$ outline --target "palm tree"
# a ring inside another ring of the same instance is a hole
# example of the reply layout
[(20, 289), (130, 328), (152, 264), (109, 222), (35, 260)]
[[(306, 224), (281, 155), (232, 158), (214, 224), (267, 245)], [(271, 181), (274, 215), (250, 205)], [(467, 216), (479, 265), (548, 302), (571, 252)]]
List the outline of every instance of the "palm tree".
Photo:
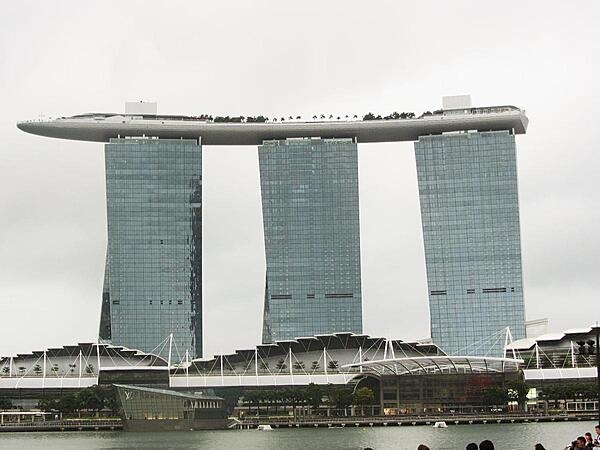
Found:
[(281, 359), (277, 362), (276, 367), (276, 369), (281, 371), (287, 368), (287, 365), (286, 365), (284, 360), (282, 359)]
[(325, 119), (327, 117), (323, 114), (321, 114), (320, 117), (321, 119)]
[(37, 364), (33, 367), (32, 371), (38, 375), (43, 371), (42, 367), (38, 364)]
[(4, 374), (8, 374), (10, 371), (10, 367), (8, 366), (4, 366), (2, 370), (2, 371)]
[(305, 363), (303, 361), (299, 361), (295, 363), (294, 362), (293, 368), (299, 370), (303, 370), (305, 367)]
[(88, 364), (85, 369), (85, 372), (89, 374), (93, 374), (94, 372), (94, 366), (92, 364)]
[(53, 364), (53, 365), (50, 370), (56, 374), (59, 370), (59, 368), (58, 364)]
[(311, 370), (315, 371), (319, 369), (320, 365), (318, 361), (313, 361), (312, 363)]
[(339, 362), (336, 360), (330, 360), (328, 364), (328, 369), (335, 370), (337, 370), (339, 367)]
[(317, 115), (313, 115), (312, 119), (313, 117), (313, 120), (316, 120), (318, 118)]
[(18, 367), (18, 370), (20, 375), (24, 375), (26, 370), (26, 367), (22, 366)]

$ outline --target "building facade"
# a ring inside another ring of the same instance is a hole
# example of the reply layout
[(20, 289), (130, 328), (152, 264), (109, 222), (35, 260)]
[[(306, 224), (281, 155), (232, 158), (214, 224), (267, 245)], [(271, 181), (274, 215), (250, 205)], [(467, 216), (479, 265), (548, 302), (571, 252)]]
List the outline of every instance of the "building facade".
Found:
[(265, 141), (259, 148), (259, 158), (267, 273), (264, 304), (263, 343), (305, 336), (342, 331), (362, 333), (362, 318), (357, 144), (351, 139), (292, 139), (288, 140)]
[(142, 139), (112, 139), (105, 145), (108, 230), (108, 246), (99, 337), (114, 344), (149, 352), (163, 353), (156, 347), (172, 333), (173, 343), (181, 354), (202, 356), (202, 155), (200, 143), (196, 140)]
[(429, 296), (431, 334), (433, 341), (449, 354), (503, 355), (504, 330), (509, 327), (513, 337), (519, 339), (525, 337), (525, 327), (515, 137), (507, 131), (462, 133), (419, 137), (415, 147)]

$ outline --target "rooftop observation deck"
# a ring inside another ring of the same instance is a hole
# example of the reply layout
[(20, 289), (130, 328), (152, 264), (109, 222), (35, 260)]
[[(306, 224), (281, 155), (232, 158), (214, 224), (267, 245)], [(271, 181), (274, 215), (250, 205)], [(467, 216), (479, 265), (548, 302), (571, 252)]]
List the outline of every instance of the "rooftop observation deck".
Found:
[(507, 130), (515, 134), (525, 134), (529, 120), (524, 111), (513, 106), (495, 106), (446, 110), (441, 110), (414, 118), (370, 120), (322, 120), (302, 121), (298, 120), (274, 122), (220, 122), (202, 117), (163, 115), (144, 115), (109, 113), (93, 113), (55, 119), (19, 122), (16, 127), (28, 133), (49, 137), (74, 140), (104, 142), (116, 137), (152, 137), (166, 139), (200, 139), (203, 145), (260, 145), (263, 141), (293, 138), (354, 138), (360, 143), (400, 141), (416, 141), (421, 136), (464, 131), (496, 131)]

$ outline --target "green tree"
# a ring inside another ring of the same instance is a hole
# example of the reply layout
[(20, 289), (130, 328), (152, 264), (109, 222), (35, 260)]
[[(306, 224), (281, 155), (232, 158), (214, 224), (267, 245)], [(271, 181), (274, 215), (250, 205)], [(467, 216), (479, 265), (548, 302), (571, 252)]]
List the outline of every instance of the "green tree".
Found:
[(57, 405), (57, 409), (63, 413), (72, 413), (79, 409), (79, 405), (76, 396), (72, 394), (66, 395), (58, 399)]
[(376, 118), (374, 114), (370, 112), (363, 116), (363, 120), (365, 121), (370, 120), (375, 120)]
[(359, 387), (354, 394), (353, 399), (354, 404), (361, 407), (361, 415), (364, 415), (364, 407), (368, 405), (372, 405), (375, 399), (373, 390), (367, 387)]
[(99, 411), (104, 408), (104, 396), (102, 391), (93, 388), (89, 388), (81, 391), (76, 394), (77, 410), (84, 410)]
[(522, 380), (518, 380), (512, 382), (508, 384), (508, 391), (507, 393), (510, 400), (517, 402), (521, 409), (527, 401), (527, 395), (530, 389), (528, 385)]
[(352, 404), (353, 400), (353, 395), (351, 390), (347, 388), (343, 387), (337, 387), (332, 385), (328, 385), (326, 392), (327, 400), (328, 405), (336, 409), (338, 413), (345, 410)]
[(277, 363), (276, 365), (276, 369), (281, 371), (287, 368), (287, 364), (286, 366), (284, 359), (280, 359)]
[(339, 367), (339, 362), (336, 360), (332, 360), (328, 362), (328, 369), (335, 370), (337, 370)]
[(315, 414), (322, 402), (323, 392), (319, 385), (313, 384), (315, 383), (310, 383), (307, 387), (305, 393), (307, 402), (308, 402), (312, 409), (312, 413)]
[(504, 406), (509, 400), (507, 390), (499, 387), (491, 387), (486, 389), (482, 393), (482, 399), (485, 404), (489, 406)]
[(305, 368), (305, 363), (302, 361), (296, 361), (298, 362), (294, 363), (293, 368), (297, 370), (304, 370)]
[(43, 370), (40, 364), (36, 364), (32, 369), (34, 373), (38, 375), (42, 373)]

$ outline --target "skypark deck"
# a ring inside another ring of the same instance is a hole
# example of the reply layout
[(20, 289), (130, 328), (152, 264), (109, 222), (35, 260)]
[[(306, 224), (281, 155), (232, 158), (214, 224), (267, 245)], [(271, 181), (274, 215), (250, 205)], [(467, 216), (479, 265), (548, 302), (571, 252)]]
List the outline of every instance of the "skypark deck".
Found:
[(415, 141), (421, 136), (463, 131), (496, 131), (507, 130), (516, 134), (525, 134), (529, 122), (524, 111), (512, 106), (491, 107), (448, 110), (409, 119), (367, 120), (328, 120), (269, 122), (215, 122), (204, 119), (185, 116), (114, 114), (97, 113), (50, 120), (26, 121), (17, 123), (18, 128), (29, 133), (49, 137), (74, 140), (104, 142), (116, 137), (151, 137), (167, 139), (201, 139), (201, 143), (207, 145), (261, 145), (263, 141), (296, 138), (354, 138), (360, 143), (402, 141)]

